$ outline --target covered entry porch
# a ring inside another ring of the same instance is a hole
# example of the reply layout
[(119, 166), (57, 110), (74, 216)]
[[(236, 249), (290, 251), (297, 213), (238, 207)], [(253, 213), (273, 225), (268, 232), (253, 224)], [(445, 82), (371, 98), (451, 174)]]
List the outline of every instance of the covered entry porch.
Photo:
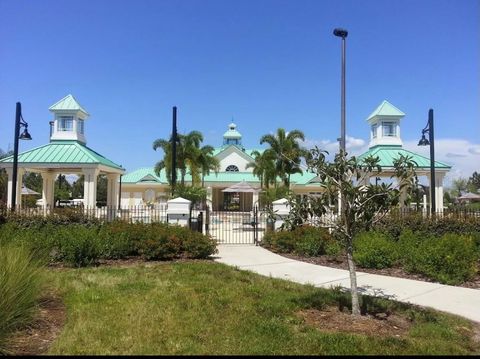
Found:
[(224, 211), (251, 212), (258, 203), (258, 197), (259, 189), (255, 188), (246, 182), (244, 181), (229, 186), (209, 187), (207, 189), (207, 202), (209, 202), (213, 211)]

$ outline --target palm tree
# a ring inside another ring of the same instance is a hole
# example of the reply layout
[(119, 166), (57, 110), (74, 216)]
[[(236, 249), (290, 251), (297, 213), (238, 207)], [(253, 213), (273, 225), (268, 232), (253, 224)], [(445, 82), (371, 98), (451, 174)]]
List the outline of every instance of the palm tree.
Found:
[(269, 183), (276, 183), (275, 158), (273, 151), (265, 151), (262, 153), (256, 150), (251, 153), (255, 161), (246, 165), (246, 169), (253, 168), (253, 174), (260, 179), (262, 188), (269, 188)]
[(179, 168), (181, 173), (181, 184), (184, 185), (184, 181), (187, 169), (187, 166), (190, 171), (191, 176), (192, 180), (192, 185), (200, 180), (200, 168), (199, 164), (197, 160), (200, 154), (200, 146), (203, 139), (203, 135), (198, 131), (192, 131), (185, 135), (179, 135), (179, 145), (177, 151), (177, 160), (179, 164)]
[(202, 187), (204, 187), (204, 179), (206, 175), (209, 175), (212, 170), (217, 174), (220, 170), (220, 164), (217, 158), (213, 156), (214, 150), (213, 146), (205, 145), (200, 150), (199, 156), (198, 156), (197, 160), (200, 166), (202, 177)]
[(305, 139), (303, 132), (299, 130), (293, 130), (287, 133), (284, 128), (278, 128), (275, 135), (270, 134), (262, 136), (260, 140), (260, 144), (267, 143), (271, 146), (267, 151), (272, 152), (275, 158), (275, 166), (276, 174), (281, 177), (286, 187), (289, 188), (291, 174), (303, 172), (300, 168), (301, 158), (304, 153), (304, 149), (300, 147), (298, 140), (304, 141)]
[[(181, 134), (177, 134), (176, 160), (176, 167), (180, 172), (180, 177), (181, 185), (185, 185), (185, 178), (188, 168), (192, 177), (192, 185), (200, 181), (200, 177), (201, 167), (198, 159), (201, 154), (200, 146), (204, 136), (198, 131), (192, 131), (185, 135)], [(153, 142), (153, 149), (156, 150), (160, 148), (164, 151), (164, 156), (162, 160), (156, 163), (155, 168), (155, 174), (160, 175), (160, 170), (165, 169), (168, 182), (172, 186), (172, 151), (171, 140), (158, 139)]]
[(165, 169), (167, 180), (170, 185), (172, 185), (172, 165), (171, 140), (158, 139), (153, 142), (153, 149), (156, 150), (159, 148), (163, 149), (164, 155), (163, 159), (155, 164), (154, 170), (157, 176), (160, 176), (161, 169)]

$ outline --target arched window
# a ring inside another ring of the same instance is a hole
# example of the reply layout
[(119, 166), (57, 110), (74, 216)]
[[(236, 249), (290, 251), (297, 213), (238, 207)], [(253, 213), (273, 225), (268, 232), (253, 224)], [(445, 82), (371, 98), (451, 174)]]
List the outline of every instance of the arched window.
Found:
[(227, 172), (239, 172), (239, 170), (237, 166), (233, 165), (229, 165), (226, 169)]

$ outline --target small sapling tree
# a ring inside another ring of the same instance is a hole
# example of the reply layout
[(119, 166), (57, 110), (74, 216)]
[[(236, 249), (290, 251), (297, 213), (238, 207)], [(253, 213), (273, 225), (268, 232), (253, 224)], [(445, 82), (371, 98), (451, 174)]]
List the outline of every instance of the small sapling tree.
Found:
[[(311, 149), (306, 159), (308, 170), (316, 174), (319, 178), (322, 191), (314, 197), (290, 198), (291, 211), (285, 222), (286, 227), (291, 228), (307, 223), (319, 226), (328, 226), (343, 243), (346, 253), (350, 277), (353, 315), (360, 315), (360, 311), (355, 264), (353, 260), (353, 242), (356, 235), (363, 231), (367, 231), (390, 211), (402, 202), (406, 202), (408, 194), (417, 186), (417, 178), (415, 172), (415, 164), (410, 157), (401, 155), (394, 161), (393, 175), (390, 177), (396, 179), (395, 183), (376, 182), (372, 184), (369, 180), (374, 177), (378, 180), (382, 173), (379, 157), (369, 157), (362, 159), (353, 156), (348, 158), (346, 153), (340, 153), (335, 156), (333, 162), (329, 162), (326, 157), (329, 153), (316, 148)], [(338, 197), (341, 211), (338, 216), (331, 211), (331, 204)]]

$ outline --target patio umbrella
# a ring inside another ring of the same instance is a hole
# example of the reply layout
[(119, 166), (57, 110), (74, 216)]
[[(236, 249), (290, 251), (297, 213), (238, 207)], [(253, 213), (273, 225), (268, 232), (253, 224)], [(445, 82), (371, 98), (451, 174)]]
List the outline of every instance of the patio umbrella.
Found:
[(21, 192), (22, 195), (37, 195), (41, 194), (37, 192), (32, 190), (33, 189), (30, 189), (26, 187), (22, 187)]
[[(250, 185), (244, 180), (243, 181), (235, 184), (221, 191), (223, 192), (244, 193), (256, 193), (260, 191), (260, 189), (256, 189)], [(243, 206), (245, 206), (245, 199), (243, 196)]]
[(256, 189), (243, 180), (243, 181), (233, 185), (221, 191), (224, 192), (230, 192), (249, 193), (255, 193), (261, 191), (258, 189)]

